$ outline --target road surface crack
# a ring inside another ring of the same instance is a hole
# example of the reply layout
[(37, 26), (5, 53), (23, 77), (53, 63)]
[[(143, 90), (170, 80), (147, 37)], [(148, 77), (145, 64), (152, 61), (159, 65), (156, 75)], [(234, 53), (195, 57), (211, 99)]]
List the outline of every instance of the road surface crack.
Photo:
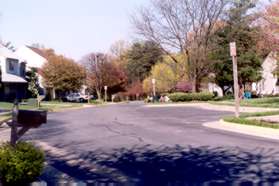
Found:
[[(123, 133), (117, 130), (113, 129), (109, 126), (107, 125), (103, 125), (107, 130), (115, 134), (117, 134), (121, 136), (125, 136), (130, 137), (136, 139), (140, 142), (144, 142), (144, 140), (140, 137), (138, 136), (134, 133)], [(115, 121), (114, 123), (119, 125), (119, 122), (116, 123)], [(123, 125), (125, 124), (120, 124)]]

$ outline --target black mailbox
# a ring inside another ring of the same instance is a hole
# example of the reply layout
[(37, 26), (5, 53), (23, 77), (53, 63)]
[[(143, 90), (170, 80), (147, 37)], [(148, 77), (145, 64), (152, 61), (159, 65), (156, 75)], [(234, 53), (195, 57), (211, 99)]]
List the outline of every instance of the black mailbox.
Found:
[(22, 125), (23, 127), (36, 128), (43, 124), (45, 124), (47, 121), (47, 111), (39, 110), (19, 110), (18, 115), (18, 124)]

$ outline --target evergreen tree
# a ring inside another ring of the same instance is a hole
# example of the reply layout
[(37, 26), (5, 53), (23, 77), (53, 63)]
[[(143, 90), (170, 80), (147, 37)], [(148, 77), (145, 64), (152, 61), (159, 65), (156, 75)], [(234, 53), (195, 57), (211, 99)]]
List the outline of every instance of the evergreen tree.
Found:
[(139, 81), (143, 81), (144, 79), (150, 75), (150, 72), (152, 68), (155, 64), (163, 59), (163, 53), (159, 45), (151, 41), (145, 41), (147, 42), (139, 43), (134, 43), (131, 48), (127, 53), (127, 60), (126, 69), (127, 73), (130, 83)]
[(28, 82), (28, 90), (33, 98), (37, 98), (39, 95), (39, 83), (36, 69), (32, 68), (31, 70), (26, 73), (26, 78)]
[(257, 53), (257, 45), (259, 33), (259, 28), (252, 26), (252, 22), (251, 15), (248, 15), (249, 10), (255, 6), (255, 4), (250, 2), (251, 1), (243, 0), (234, 2), (232, 7), (223, 21), (224, 26), (217, 30), (212, 39), (213, 43), (216, 45), (214, 51), (210, 54), (210, 58), (214, 60), (217, 63), (214, 63), (214, 70), (216, 83), (226, 92), (225, 87), (229, 88), (233, 87), (233, 69), (231, 55), (230, 57), (229, 44), (231, 42), (236, 42), (237, 48), (238, 67), (238, 71), (239, 85), (245, 85), (250, 83), (255, 82), (261, 79), (261, 63), (262, 59)]

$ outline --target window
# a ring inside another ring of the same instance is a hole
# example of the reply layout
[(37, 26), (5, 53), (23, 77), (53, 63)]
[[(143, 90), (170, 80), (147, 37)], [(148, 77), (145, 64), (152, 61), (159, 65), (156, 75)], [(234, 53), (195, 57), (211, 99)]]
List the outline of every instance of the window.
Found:
[(7, 72), (10, 73), (17, 74), (18, 70), (18, 60), (16, 59), (7, 58), (6, 60), (7, 64), (6, 62), (7, 66)]
[(9, 71), (15, 71), (15, 64), (13, 62), (9, 62)]

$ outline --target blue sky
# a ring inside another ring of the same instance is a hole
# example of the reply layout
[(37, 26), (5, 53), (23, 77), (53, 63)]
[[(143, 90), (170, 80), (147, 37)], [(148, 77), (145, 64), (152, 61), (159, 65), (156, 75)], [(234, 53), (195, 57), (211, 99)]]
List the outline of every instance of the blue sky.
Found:
[(47, 47), (54, 48), (57, 52), (78, 60), (84, 55), (90, 52), (95, 51), (106, 52), (112, 43), (118, 40), (132, 40), (134, 36), (132, 26), (130, 23), (130, 16), (139, 6), (147, 4), (150, 0), (0, 0), (0, 37), (5, 41), (11, 41), (17, 47), (24, 44), (40, 43)]

